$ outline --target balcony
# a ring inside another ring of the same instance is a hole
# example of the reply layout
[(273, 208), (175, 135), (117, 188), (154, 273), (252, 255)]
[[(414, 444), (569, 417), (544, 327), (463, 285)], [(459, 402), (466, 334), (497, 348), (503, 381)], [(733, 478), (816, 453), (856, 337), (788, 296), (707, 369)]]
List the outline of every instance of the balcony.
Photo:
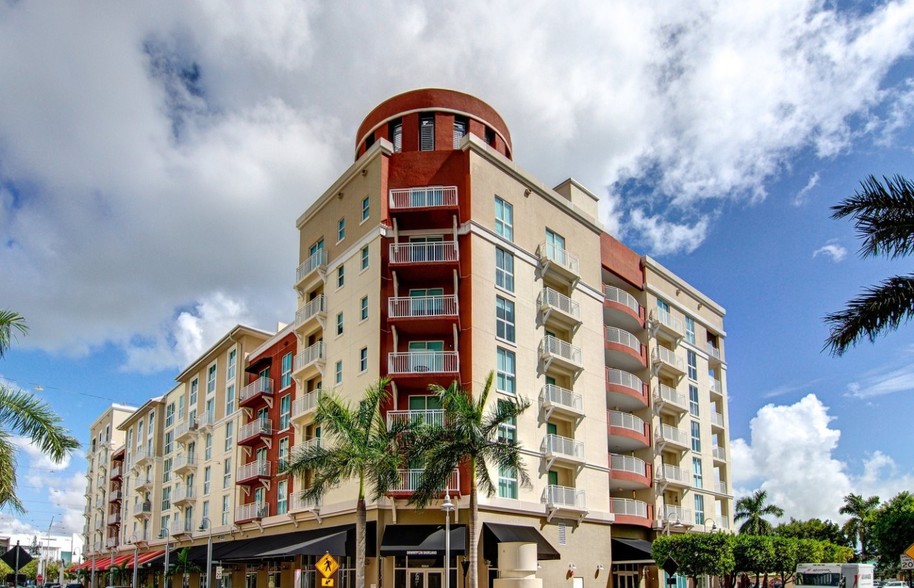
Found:
[(625, 412), (617, 411), (608, 411), (608, 436), (609, 448), (616, 453), (623, 453), (645, 448), (650, 446), (649, 427), (641, 418)]
[(198, 426), (195, 419), (192, 421), (190, 420), (179, 422), (175, 429), (175, 440), (182, 443), (185, 443), (195, 438), (198, 430)]
[(413, 351), (409, 352), (392, 352), (388, 354), (388, 375), (402, 376), (436, 374), (456, 374), (459, 370), (459, 357), (456, 351)]
[(322, 293), (306, 303), (296, 311), (294, 326), (295, 331), (307, 331), (315, 323), (321, 323), (326, 316), (326, 298)]
[(394, 242), (389, 244), (389, 265), (396, 266), (455, 265), (459, 261), (457, 242), (452, 240), (443, 241), (399, 242)]
[(724, 447), (716, 446), (712, 446), (712, 459), (720, 461), (726, 461), (727, 459), (726, 455), (726, 451)]
[(457, 198), (458, 194), (456, 186), (432, 186), (416, 188), (392, 189), (389, 192), (391, 211), (401, 212), (409, 210), (425, 212), (429, 209), (450, 208), (456, 208), (458, 204)]
[(609, 285), (604, 285), (604, 324), (608, 326), (614, 326), (633, 331), (644, 329), (644, 309), (636, 298), (623, 289)]
[(658, 338), (674, 345), (678, 345), (679, 341), (684, 337), (684, 329), (683, 322), (677, 318), (673, 317), (670, 312), (656, 307), (652, 313), (651, 329), (652, 335)]
[(141, 447), (136, 449), (134, 456), (134, 469), (145, 465), (149, 465), (153, 463), (155, 456), (153, 452), (152, 453), (148, 447)]
[(120, 513), (112, 513), (107, 515), (106, 520), (106, 525), (119, 525), (121, 522), (121, 517)]
[(665, 413), (680, 416), (689, 411), (689, 400), (685, 395), (678, 392), (673, 388), (664, 384), (660, 384), (655, 389), (653, 395), (655, 405), (660, 408), (661, 413)]
[(541, 390), (540, 397), (542, 407), (545, 412), (545, 420), (547, 421), (554, 415), (569, 418), (573, 420), (577, 420), (584, 417), (583, 396), (570, 390), (551, 384), (545, 384)]
[(587, 513), (585, 494), (584, 490), (568, 487), (556, 485), (548, 485), (545, 490), (543, 500), (546, 506), (547, 514), (547, 522), (551, 522), (551, 519), (556, 516), (560, 518), (571, 518), (582, 520)]
[(270, 516), (270, 511), (269, 504), (265, 503), (250, 503), (237, 506), (235, 510), (235, 523), (241, 523), (258, 521), (266, 517)]
[(538, 309), (542, 316), (542, 325), (554, 325), (559, 328), (575, 333), (582, 323), (580, 303), (548, 286), (538, 294), (537, 303)]
[(620, 369), (608, 368), (606, 372), (606, 382), (607, 404), (628, 412), (639, 410), (648, 406), (648, 388), (646, 383), (632, 373)]
[(389, 429), (394, 423), (409, 423), (413, 425), (430, 425), (438, 427), (443, 427), (444, 421), (444, 411), (439, 409), (434, 409), (430, 410), (391, 410), (386, 413), (387, 425)]
[(608, 326), (604, 328), (605, 334), (605, 363), (610, 366), (624, 369), (631, 372), (637, 371), (646, 367), (646, 360), (645, 347), (635, 335), (623, 329)]
[(110, 537), (106, 539), (106, 544), (105, 544), (107, 549), (115, 549), (118, 545), (118, 541), (117, 537)]
[(580, 279), (579, 257), (554, 244), (543, 242), (537, 248), (536, 254), (539, 260), (541, 275), (555, 278), (574, 287)]
[(141, 518), (147, 518), (151, 516), (152, 510), (152, 506), (151, 501), (144, 501), (134, 505), (133, 512), (134, 517)]
[(643, 501), (626, 498), (610, 497), (610, 510), (614, 515), (616, 524), (626, 524), (650, 527), (652, 515), (652, 508)]
[(113, 467), (112, 467), (110, 472), (110, 476), (109, 476), (111, 480), (118, 480), (122, 478), (123, 472), (123, 464), (119, 464)]
[(299, 512), (314, 511), (320, 507), (320, 503), (315, 500), (308, 500), (302, 497), (301, 492), (293, 492), (290, 497), (290, 512)]
[(252, 462), (241, 466), (237, 469), (236, 480), (236, 484), (248, 484), (263, 478), (270, 478), (271, 474), (271, 462), (256, 460)]
[(301, 394), (293, 400), (291, 408), (291, 420), (297, 423), (305, 420), (316, 412), (319, 402), (322, 390), (318, 388), (315, 390)]
[[(292, 446), (290, 455), (292, 459), (296, 458), (299, 454), (312, 448), (321, 446), (321, 437), (313, 437), (313, 438), (300, 442)], [(288, 464), (279, 463), (277, 474)], [(282, 461), (289, 461), (287, 460), (279, 460)]]
[(689, 450), (691, 447), (691, 438), (689, 433), (681, 430), (676, 427), (666, 424), (662, 424), (656, 431), (656, 440), (661, 449), (672, 448), (683, 450)]
[(216, 419), (214, 414), (204, 412), (204, 413), (199, 416), (197, 420), (199, 430), (203, 431), (207, 430), (211, 430), (215, 424)]
[(108, 477), (103, 474), (99, 474), (96, 479), (96, 486), (103, 489), (107, 487), (108, 481)]
[(121, 490), (117, 490), (109, 493), (108, 498), (109, 503), (112, 502), (117, 502), (122, 501), (123, 495)]
[(247, 406), (251, 405), (264, 396), (272, 396), (273, 390), (272, 379), (268, 377), (258, 377), (257, 379), (242, 388), (239, 395), (239, 406)]
[(183, 536), (191, 536), (195, 530), (192, 521), (184, 521), (177, 519), (172, 521), (169, 527), (169, 533), (172, 538), (177, 538)]
[(176, 456), (173, 467), (173, 471), (177, 474), (182, 476), (196, 471), (198, 463), (193, 454), (180, 454)]
[(677, 356), (675, 352), (665, 347), (659, 346), (654, 348), (651, 355), (652, 363), (652, 369), (655, 373), (678, 380), (684, 376), (686, 372), (683, 359)]
[(152, 489), (154, 482), (153, 477), (147, 477), (143, 475), (136, 476), (134, 488), (137, 492), (144, 492)]
[(307, 286), (319, 279), (323, 279), (326, 271), (327, 257), (326, 252), (322, 247), (313, 253), (298, 266), (296, 273), (296, 287), (300, 290), (308, 290)]
[(545, 372), (553, 368), (572, 375), (576, 379), (583, 369), (583, 363), (582, 352), (580, 348), (551, 335), (547, 335), (540, 341), (538, 351), (540, 359), (543, 363), (543, 371)]
[(725, 426), (724, 421), (724, 417), (721, 413), (711, 412), (710, 419), (712, 426), (720, 428), (724, 428)]
[(728, 494), (726, 480), (719, 480), (714, 482), (713, 481), (712, 490), (717, 493), (726, 495)]
[(400, 332), (413, 334), (439, 332), (443, 325), (442, 321), (452, 323), (458, 319), (459, 313), (457, 295), (432, 295), (430, 296), (408, 296), (392, 297), (388, 299), (388, 320), (396, 323)]
[(723, 396), (723, 386), (721, 380), (716, 379), (712, 378), (709, 385), (710, 392), (718, 396)]
[(651, 465), (636, 457), (628, 455), (622, 455), (614, 453), (610, 455), (610, 472), (611, 488), (614, 490), (632, 490), (649, 488), (652, 482), (651, 477)]
[(722, 364), (722, 354), (720, 348), (716, 346), (709, 341), (706, 348), (708, 355), (708, 359), (709, 363), (713, 366), (718, 366)]
[(325, 360), (325, 346), (323, 341), (317, 341), (300, 352), (294, 357), (293, 368), (293, 375), (303, 379), (307, 379), (318, 373)]
[(270, 437), (273, 431), (272, 426), (272, 421), (268, 419), (262, 419), (258, 418), (253, 421), (243, 425), (239, 428), (237, 444), (242, 445), (252, 445), (257, 443), (264, 437)]
[(657, 470), (657, 480), (663, 484), (663, 486), (691, 487), (692, 483), (692, 477), (690, 472), (680, 467), (668, 464), (664, 464)]
[(671, 505), (663, 505), (661, 512), (662, 517), (658, 522), (658, 528), (664, 528), (668, 524), (686, 526), (691, 528), (693, 521), (692, 509)]
[[(408, 494), (412, 494), (419, 486), (424, 469), (399, 469), (400, 478), (399, 483), (394, 486), (389, 490), (389, 494), (396, 496)], [(460, 494), (460, 483), (459, 470), (454, 469), (448, 481), (447, 488), (440, 489), (443, 494), (446, 490), (452, 496)]]
[(174, 505), (180, 507), (192, 506), (196, 501), (196, 495), (194, 487), (182, 486), (175, 486), (171, 499)]
[(547, 434), (544, 438), (542, 445), (542, 449), (544, 458), (547, 462), (546, 468), (547, 472), (555, 464), (570, 466), (576, 469), (585, 463), (584, 443), (574, 439), (552, 434)]

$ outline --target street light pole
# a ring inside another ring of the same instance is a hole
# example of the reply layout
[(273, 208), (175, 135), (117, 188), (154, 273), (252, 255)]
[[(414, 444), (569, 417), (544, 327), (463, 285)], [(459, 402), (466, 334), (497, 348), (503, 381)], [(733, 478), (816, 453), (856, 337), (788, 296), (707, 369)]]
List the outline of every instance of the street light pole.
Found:
[(131, 536), (131, 541), (134, 546), (133, 569), (132, 584), (132, 588), (137, 588), (138, 584), (138, 546), (136, 542), (137, 535), (135, 534)]
[(455, 506), (452, 501), (447, 490), (446, 491), (446, 495), (441, 507), (445, 514), (445, 560), (444, 564), (445, 576), (444, 588), (450, 588), (450, 513), (455, 510)]
[(95, 579), (96, 557), (96, 553), (98, 549), (98, 545), (97, 540), (93, 545), (91, 564), (90, 588), (95, 588)]
[(170, 561), (169, 563), (170, 549), (170, 532), (168, 528), (163, 528), (162, 531), (166, 539), (166, 546), (164, 560), (164, 567), (163, 588), (169, 588), (169, 569)]
[(212, 560), (212, 527), (210, 519), (208, 517), (204, 517), (201, 522), (201, 530), (208, 529), (207, 556), (206, 584), (205, 588), (211, 588)]

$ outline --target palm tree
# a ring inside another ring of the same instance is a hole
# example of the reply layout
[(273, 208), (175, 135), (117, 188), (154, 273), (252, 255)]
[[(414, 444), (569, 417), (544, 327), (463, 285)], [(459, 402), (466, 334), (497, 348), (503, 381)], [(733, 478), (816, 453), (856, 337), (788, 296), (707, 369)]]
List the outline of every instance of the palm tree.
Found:
[(190, 547), (183, 547), (176, 555), (176, 561), (170, 565), (171, 570), (167, 570), (166, 574), (169, 578), (176, 573), (182, 574), (184, 588), (189, 587), (189, 582), (190, 574), (201, 572), (201, 567), (189, 558)]
[(736, 504), (735, 522), (745, 520), (738, 531), (742, 534), (763, 535), (772, 535), (772, 525), (763, 517), (768, 516), (782, 517), (784, 513), (783, 509), (773, 504), (767, 504), (767, 491), (760, 489), (751, 495), (740, 498)]
[(838, 513), (851, 516), (842, 528), (846, 535), (860, 545), (860, 561), (866, 561), (871, 558), (868, 549), (868, 543), (870, 528), (875, 517), (880, 498), (876, 496), (864, 499), (861, 495), (850, 494), (844, 497), (844, 504), (840, 509)]
[[(0, 508), (7, 507), (18, 513), (24, 513), (24, 508), (16, 493), (17, 482), (16, 471), (16, 449), (11, 439), (13, 433), (25, 436), (53, 461), (59, 463), (73, 450), (79, 447), (79, 443), (61, 424), (61, 418), (53, 412), (47, 404), (22, 390), (13, 390), (0, 384)], [(5, 353), (13, 337), (12, 332), (26, 333), (28, 329), (23, 318), (17, 313), (6, 310), (0, 310), (0, 358)]]
[(383, 378), (366, 390), (364, 396), (355, 408), (330, 394), (321, 395), (314, 421), (322, 430), (321, 444), (310, 446), (293, 454), (285, 471), (299, 478), (305, 486), (308, 474), (313, 474), (310, 486), (301, 493), (303, 499), (318, 502), (327, 490), (348, 479), (358, 478), (358, 494), (356, 508), (356, 588), (365, 588), (366, 516), (366, 485), (371, 486), (371, 497), (376, 500), (385, 495), (400, 482), (399, 469), (405, 459), (399, 447), (400, 438), (408, 429), (408, 423), (397, 423), (388, 428), (380, 407), (389, 399), (388, 379)]
[[(834, 220), (852, 216), (857, 233), (863, 241), (860, 254), (864, 257), (884, 255), (892, 259), (914, 253), (914, 183), (897, 174), (891, 179), (883, 178), (884, 183), (871, 175), (853, 196), (832, 207)], [(825, 320), (831, 330), (824, 346), (833, 354), (840, 356), (864, 337), (872, 342), (885, 330), (895, 330), (914, 316), (914, 274), (890, 277), (877, 286), (866, 288), (861, 295), (851, 300), (843, 310), (827, 315)]]
[(15, 336), (15, 332), (25, 335), (28, 331), (28, 328), (23, 317), (16, 312), (4, 309), (0, 309), (0, 359), (4, 356)]
[(439, 396), (444, 413), (443, 425), (428, 425), (417, 429), (412, 449), (415, 457), (424, 464), (424, 472), (412, 500), (422, 508), (439, 496), (457, 467), (463, 463), (468, 467), (470, 484), (468, 533), (470, 544), (467, 552), (469, 588), (478, 588), (477, 565), (480, 529), (478, 518), (478, 490), (482, 489), (489, 497), (495, 493), (497, 484), (490, 475), (489, 468), (516, 472), (523, 486), (530, 486), (530, 480), (523, 463), (517, 442), (512, 434), (506, 434), (506, 426), (513, 424), (517, 416), (528, 408), (529, 402), (524, 399), (500, 400), (487, 411), (487, 405), (494, 374), (490, 372), (481, 391), (474, 399), (469, 391), (462, 389), (455, 380), (447, 389), (435, 384), (429, 388)]

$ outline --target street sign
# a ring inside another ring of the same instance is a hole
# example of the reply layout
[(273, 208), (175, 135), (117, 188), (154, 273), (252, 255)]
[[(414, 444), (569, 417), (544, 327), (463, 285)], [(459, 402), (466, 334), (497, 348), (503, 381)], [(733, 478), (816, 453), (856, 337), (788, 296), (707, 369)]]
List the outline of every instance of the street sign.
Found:
[(901, 569), (906, 570), (914, 570), (914, 558), (911, 557), (905, 554), (900, 555)]
[(223, 576), (223, 568), (221, 565), (215, 567), (215, 579), (217, 580), (221, 580)]
[(662, 565), (663, 570), (670, 576), (674, 575), (678, 570), (678, 564), (672, 557), (668, 557)]
[[(326, 579), (330, 579), (336, 572), (339, 568), (339, 564), (329, 553), (325, 553), (325, 555), (319, 559), (316, 565), (317, 569)], [(332, 580), (329, 586), (333, 586)], [(322, 586), (328, 586), (328, 584), (322, 584)]]
[[(0, 557), (11, 568), (15, 568), (18, 562), (19, 570), (33, 560), (32, 556), (22, 546), (17, 545), (9, 550)], [(14, 571), (18, 571), (16, 568)]]
[(911, 558), (914, 558), (914, 544), (911, 544), (904, 552), (904, 554)]

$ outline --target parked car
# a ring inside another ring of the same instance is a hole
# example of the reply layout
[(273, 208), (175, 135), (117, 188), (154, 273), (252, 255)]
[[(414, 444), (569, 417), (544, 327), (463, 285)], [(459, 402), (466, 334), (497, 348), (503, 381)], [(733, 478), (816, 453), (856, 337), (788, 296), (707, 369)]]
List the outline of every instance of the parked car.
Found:
[(889, 580), (882, 584), (882, 588), (908, 588), (908, 584), (906, 582), (898, 580)]

